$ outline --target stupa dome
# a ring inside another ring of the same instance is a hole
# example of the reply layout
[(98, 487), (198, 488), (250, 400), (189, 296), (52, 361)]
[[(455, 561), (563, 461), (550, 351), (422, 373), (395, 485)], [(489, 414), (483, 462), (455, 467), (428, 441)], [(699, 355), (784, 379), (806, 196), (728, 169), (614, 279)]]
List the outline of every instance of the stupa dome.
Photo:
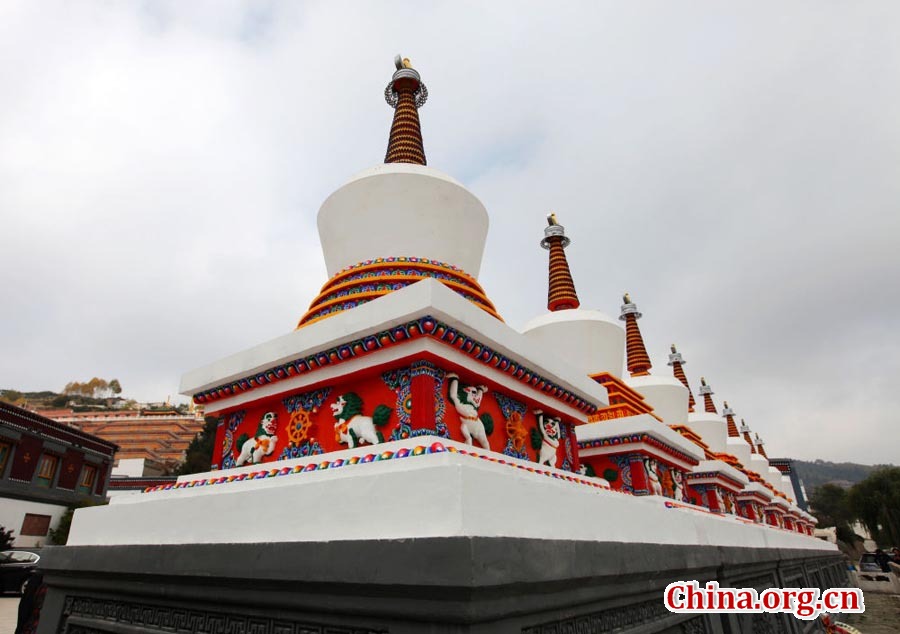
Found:
[(400, 256), (428, 258), (457, 267), (476, 279), (480, 270), (489, 224), (487, 211), (478, 198), (453, 178), (435, 169), (422, 165), (402, 163), (388, 163), (368, 169), (356, 175), (327, 198), (319, 210), (317, 223), (328, 274), (330, 278), (348, 267), (374, 259)]
[(623, 328), (611, 318), (599, 311), (580, 309), (568, 309), (543, 314), (529, 321), (522, 330), (526, 337), (554, 349), (571, 364), (589, 375), (608, 372), (618, 376), (621, 372), (625, 346), (625, 333)]
[(694, 432), (701, 436), (714, 452), (726, 452), (735, 455), (734, 448), (727, 446), (727, 422), (723, 417), (714, 412), (701, 411), (689, 414), (688, 419), (688, 425)]
[(395, 110), (384, 163), (357, 174), (328, 197), (319, 210), (317, 224), (329, 279), (297, 326), (301, 327), (372, 300), (426, 278), (436, 279), (495, 317), (499, 316), (477, 281), (483, 255), (489, 223), (487, 211), (478, 198), (453, 178), (426, 165), (418, 110), (426, 101), (428, 93), (417, 71), (398, 57), (397, 69), (385, 91), (385, 100)]
[(581, 309), (579, 301), (565, 252), (571, 241), (565, 234), (565, 229), (558, 221), (554, 213), (549, 213), (540, 246), (549, 252), (548, 313), (538, 316), (527, 323), (522, 331), (528, 338), (552, 349), (563, 356), (571, 364), (589, 375), (607, 372), (617, 376), (621, 373), (625, 344), (625, 332), (614, 320), (599, 311)]
[(665, 376), (651, 375), (627, 377), (625, 383), (639, 392), (653, 408), (655, 414), (661, 418), (663, 422), (670, 425), (687, 423), (689, 390), (677, 379)]

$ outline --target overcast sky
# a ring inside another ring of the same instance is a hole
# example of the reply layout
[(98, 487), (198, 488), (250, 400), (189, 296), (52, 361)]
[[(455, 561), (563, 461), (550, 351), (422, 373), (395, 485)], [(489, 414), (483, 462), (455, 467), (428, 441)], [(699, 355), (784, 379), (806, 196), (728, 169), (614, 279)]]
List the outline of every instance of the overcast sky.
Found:
[(396, 52), (410, 57), (429, 87), (430, 99), (420, 112), (429, 164), (456, 177), (484, 201), (492, 218), (480, 281), (508, 323), (517, 328), (545, 309), (547, 254), (538, 247), (547, 211), (554, 209), (574, 241), (567, 252), (582, 304), (616, 316), (623, 291), (629, 291), (645, 317), (640, 322), (656, 373), (667, 374), (666, 347), (676, 341), (695, 389), (701, 374), (767, 442), (768, 455), (900, 464), (900, 2), (637, 2), (596, 3), (450, 2), (442, 3), (42, 2), (5, 0), (0, 12), (0, 388), (60, 390), (69, 380), (119, 377), (126, 395), (146, 401), (174, 396), (182, 372), (290, 331), (327, 278), (314, 222), (320, 203), (349, 176), (382, 160), (392, 113), (382, 99)]

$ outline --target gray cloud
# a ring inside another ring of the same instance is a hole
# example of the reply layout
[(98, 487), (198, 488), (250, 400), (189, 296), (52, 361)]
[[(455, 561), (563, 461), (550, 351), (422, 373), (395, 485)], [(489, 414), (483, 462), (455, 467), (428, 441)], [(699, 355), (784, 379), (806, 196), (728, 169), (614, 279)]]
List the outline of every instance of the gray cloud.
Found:
[(481, 281), (509, 323), (518, 327), (545, 307), (547, 255), (537, 247), (545, 212), (554, 208), (574, 239), (568, 255), (583, 304), (615, 315), (622, 291), (630, 290), (645, 316), (641, 324), (657, 373), (664, 373), (667, 345), (678, 342), (694, 385), (704, 373), (716, 391), (766, 439), (770, 455), (898, 462), (900, 264), (898, 87), (900, 83), (900, 10), (894, 3), (760, 3), (740, 8), (713, 3), (567, 4), (549, 11), (544, 5), (458, 3), (152, 3), (125, 5), (20, 2), (0, 7), (0, 283), (5, 297), (0, 336), (0, 386), (59, 390), (68, 380), (117, 375), (130, 395), (155, 400), (174, 393), (181, 372), (290, 330), (326, 278), (314, 224), (318, 204), (345, 179), (382, 158), (391, 114), (380, 98), (396, 51), (411, 56), (429, 86), (431, 98), (421, 113), (429, 163), (461, 179), (486, 203), (493, 221)]

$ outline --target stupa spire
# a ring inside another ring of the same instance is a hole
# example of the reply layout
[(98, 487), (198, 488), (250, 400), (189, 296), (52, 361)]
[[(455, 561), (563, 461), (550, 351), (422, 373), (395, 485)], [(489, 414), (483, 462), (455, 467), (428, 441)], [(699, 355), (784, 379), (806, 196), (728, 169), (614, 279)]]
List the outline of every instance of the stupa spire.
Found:
[(734, 412), (729, 406), (727, 401), (724, 401), (724, 406), (722, 415), (726, 418), (727, 423), (728, 437), (740, 438), (737, 426), (734, 419)]
[(704, 397), (704, 410), (709, 413), (717, 414), (718, 413), (715, 405), (712, 399), (713, 392), (711, 387), (705, 382), (705, 377), (701, 377), (701, 385), (698, 393)]
[(755, 434), (755, 443), (757, 452), (765, 458), (768, 459), (767, 455), (764, 448), (764, 441), (760, 438), (758, 434)]
[(384, 163), (409, 163), (423, 165), (427, 164), (424, 150), (418, 110), (427, 100), (428, 92), (417, 71), (412, 67), (409, 59), (396, 55), (395, 60), (396, 70), (384, 93), (386, 102), (395, 109)]
[(625, 321), (626, 337), (626, 354), (627, 368), (632, 377), (649, 375), (652, 366), (643, 341), (637, 321), (642, 315), (632, 301), (628, 293), (625, 293), (623, 297), (624, 304), (621, 308), (620, 320)]
[(744, 439), (749, 445), (752, 453), (757, 453), (756, 445), (751, 436), (750, 428), (742, 418), (740, 432)]
[(545, 249), (549, 250), (549, 269), (548, 310), (553, 311), (578, 308), (580, 304), (574, 285), (564, 249), (572, 242), (565, 234), (563, 226), (558, 223), (554, 212), (547, 215), (548, 226), (544, 230), (544, 237), (540, 244)]
[(671, 344), (671, 352), (669, 355), (669, 360), (668, 365), (672, 366), (674, 375), (684, 386), (688, 391), (689, 398), (688, 407), (688, 412), (692, 414), (695, 410), (695, 399), (691, 389), (687, 378), (682, 366), (687, 362), (683, 360), (681, 353), (677, 351), (675, 344)]

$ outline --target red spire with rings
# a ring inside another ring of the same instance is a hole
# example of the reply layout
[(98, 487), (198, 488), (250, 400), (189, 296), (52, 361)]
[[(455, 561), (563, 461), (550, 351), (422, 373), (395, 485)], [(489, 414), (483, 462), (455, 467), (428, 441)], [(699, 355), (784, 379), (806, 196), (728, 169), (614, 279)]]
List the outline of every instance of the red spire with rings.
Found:
[(623, 297), (624, 304), (621, 308), (620, 320), (625, 321), (626, 337), (626, 354), (627, 368), (632, 377), (649, 375), (652, 366), (644, 344), (637, 320), (642, 316), (628, 294), (626, 292)]
[(395, 110), (384, 163), (406, 163), (427, 165), (424, 149), (418, 110), (427, 101), (428, 91), (419, 74), (411, 65), (410, 60), (397, 55), (395, 59), (396, 70), (384, 93), (386, 102)]
[(724, 416), (727, 422), (727, 429), (729, 437), (739, 438), (740, 436), (737, 426), (734, 419), (734, 412), (729, 406), (727, 401), (724, 401), (724, 406), (722, 415)]
[(555, 311), (578, 308), (580, 305), (565, 253), (565, 249), (571, 242), (565, 234), (563, 226), (558, 223), (554, 212), (547, 215), (548, 226), (544, 230), (545, 237), (540, 243), (543, 248), (549, 250), (549, 269), (548, 310)]
[(751, 431), (749, 427), (743, 419), (741, 419), (741, 425), (740, 432), (745, 440), (749, 445), (752, 453), (757, 453), (757, 448), (755, 443), (751, 436)]
[(755, 444), (757, 452), (765, 458), (768, 459), (767, 455), (764, 448), (764, 444), (765, 444), (758, 434), (755, 434)]
[(701, 377), (701, 385), (698, 393), (704, 397), (704, 411), (711, 413), (718, 414), (717, 409), (712, 399), (713, 392), (711, 387), (706, 382), (704, 377)]
[(677, 351), (675, 344), (671, 344), (671, 352), (669, 356), (668, 366), (672, 366), (674, 375), (684, 386), (688, 391), (689, 398), (688, 409), (688, 413), (694, 413), (696, 402), (685, 373), (682, 366), (687, 362), (683, 360), (681, 353)]

